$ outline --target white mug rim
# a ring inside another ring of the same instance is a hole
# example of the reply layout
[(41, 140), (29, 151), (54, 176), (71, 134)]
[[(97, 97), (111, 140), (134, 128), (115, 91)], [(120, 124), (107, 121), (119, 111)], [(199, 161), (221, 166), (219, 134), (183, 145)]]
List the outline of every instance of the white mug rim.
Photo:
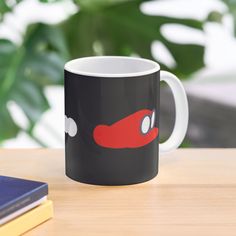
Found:
[[(137, 77), (152, 74), (158, 72), (160, 69), (160, 65), (156, 62), (149, 59), (142, 58), (138, 57), (120, 56), (90, 56), (88, 57), (83, 57), (75, 59), (69, 61), (65, 64), (64, 69), (65, 70), (71, 73), (79, 75), (95, 77), (101, 77), (118, 78), (133, 77)], [(138, 63), (144, 63), (149, 64), (152, 68), (145, 70), (140, 71), (138, 72), (118, 73), (107, 73), (93, 72), (85, 71), (75, 68), (75, 64), (78, 66), (79, 63), (86, 61), (90, 61), (91, 64), (93, 60), (101, 60), (103, 59), (122, 60), (122, 59), (126, 60), (135, 61)]]

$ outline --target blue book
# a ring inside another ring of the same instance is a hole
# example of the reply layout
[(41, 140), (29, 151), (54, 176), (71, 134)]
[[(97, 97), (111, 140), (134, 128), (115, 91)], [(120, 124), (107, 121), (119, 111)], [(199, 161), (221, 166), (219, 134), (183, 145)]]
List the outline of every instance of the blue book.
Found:
[(46, 183), (16, 178), (4, 176), (0, 176), (0, 220), (24, 208), (26, 210), (27, 206), (31, 205), (48, 195), (48, 186)]

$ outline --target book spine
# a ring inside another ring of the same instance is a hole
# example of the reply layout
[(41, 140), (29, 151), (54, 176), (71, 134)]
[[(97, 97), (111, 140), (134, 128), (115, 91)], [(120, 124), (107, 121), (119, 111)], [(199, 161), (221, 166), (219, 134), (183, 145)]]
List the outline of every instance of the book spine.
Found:
[(17, 200), (13, 201), (2, 208), (0, 212), (0, 219), (5, 217), (14, 212), (22, 208), (27, 206), (27, 205), (31, 204), (36, 201), (48, 195), (48, 186), (49, 185), (45, 184), (32, 191), (28, 192), (21, 197), (16, 199)]

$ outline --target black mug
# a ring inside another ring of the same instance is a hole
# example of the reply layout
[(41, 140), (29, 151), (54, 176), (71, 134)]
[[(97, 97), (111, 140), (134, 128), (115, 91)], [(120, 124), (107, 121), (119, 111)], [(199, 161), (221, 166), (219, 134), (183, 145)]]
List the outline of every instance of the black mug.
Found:
[[(186, 133), (188, 121), (188, 105), (186, 95), (182, 84), (173, 74), (160, 70), (159, 64), (151, 60), (131, 57), (108, 56), (78, 58), (65, 64), (65, 141), (66, 175), (74, 180), (85, 183), (101, 185), (124, 185), (144, 182), (156, 176), (158, 172), (158, 161), (159, 153), (170, 151), (178, 147), (181, 143)], [(169, 139), (164, 144), (159, 144), (160, 90), (160, 81), (165, 81), (170, 87), (173, 93), (175, 101), (176, 119), (173, 131)]]

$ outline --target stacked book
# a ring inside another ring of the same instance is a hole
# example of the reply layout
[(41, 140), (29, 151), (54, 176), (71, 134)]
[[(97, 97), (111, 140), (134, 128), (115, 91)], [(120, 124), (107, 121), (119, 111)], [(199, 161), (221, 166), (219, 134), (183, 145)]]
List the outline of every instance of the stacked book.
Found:
[(13, 236), (20, 235), (40, 224), (49, 219), (53, 216), (53, 206), (51, 201), (47, 200), (48, 190), (48, 186), (46, 183), (9, 177), (4, 176), (0, 176), (0, 236)]

